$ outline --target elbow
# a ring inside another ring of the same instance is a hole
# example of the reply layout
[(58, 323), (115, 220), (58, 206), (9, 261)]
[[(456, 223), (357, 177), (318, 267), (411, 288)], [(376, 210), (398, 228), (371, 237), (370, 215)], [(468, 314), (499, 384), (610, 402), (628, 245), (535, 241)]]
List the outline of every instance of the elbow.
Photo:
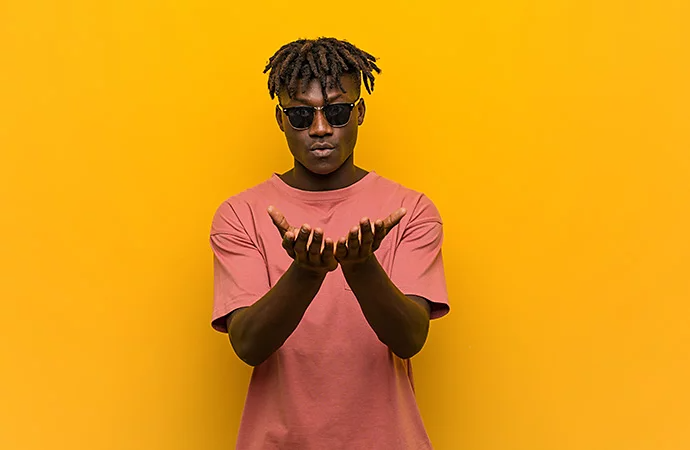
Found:
[[(423, 314), (418, 312), (423, 310), (421, 307), (416, 309), (417, 313), (410, 317), (407, 327), (402, 327), (407, 329), (403, 336), (398, 336), (400, 340), (395, 347), (390, 349), (399, 357), (403, 359), (407, 359), (411, 358), (420, 352), (425, 344), (428, 336), (430, 325), (430, 315), (428, 310)], [(422, 300), (427, 304), (426, 300)]]
[(245, 308), (241, 308), (230, 314), (226, 320), (228, 334), (229, 340), (234, 351), (238, 358), (248, 365), (254, 367), (264, 361), (256, 357), (256, 352), (251, 344), (251, 339), (247, 338), (245, 329), (243, 326), (243, 322), (241, 319)]
[(263, 360), (255, 359), (257, 360), (250, 358), (252, 357), (240, 357), (240, 359), (248, 365), (252, 367), (255, 367), (259, 365), (263, 362)]
[(256, 352), (253, 351), (250, 346), (245, 343), (241, 343), (230, 335), (230, 339), (231, 345), (237, 356), (245, 363), (250, 366), (255, 367), (262, 363), (266, 359), (264, 358), (257, 357)]
[(391, 349), (399, 358), (403, 359), (407, 359), (411, 358), (420, 352), (422, 348), (424, 343), (423, 342), (420, 344), (413, 344), (403, 347), (395, 349)]
[(418, 332), (410, 333), (409, 338), (399, 345), (397, 345), (395, 349), (391, 348), (394, 354), (395, 354), (402, 359), (407, 359), (411, 358), (420, 352), (425, 344), (427, 337), (428, 337), (429, 325), (428, 320), (425, 325), (419, 328)]
[(397, 350), (393, 350), (393, 353), (400, 358), (404, 360), (405, 359), (409, 359), (416, 355), (419, 351), (402, 350), (404, 351)]
[(412, 340), (405, 345), (398, 346), (396, 349), (391, 349), (393, 352), (395, 354), (402, 359), (407, 359), (411, 358), (417, 354), (421, 351), (425, 343), (426, 339), (426, 335), (423, 336), (416, 339)]
[(262, 359), (257, 356), (255, 350), (251, 344), (251, 340), (244, 337), (236, 322), (234, 323), (228, 323), (228, 336), (233, 349), (238, 358), (248, 365), (254, 367), (260, 364), (265, 358)]

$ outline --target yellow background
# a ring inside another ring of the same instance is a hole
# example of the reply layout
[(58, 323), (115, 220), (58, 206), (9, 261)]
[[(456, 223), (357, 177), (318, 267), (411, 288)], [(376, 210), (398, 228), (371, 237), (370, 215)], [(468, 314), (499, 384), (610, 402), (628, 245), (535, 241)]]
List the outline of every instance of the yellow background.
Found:
[(212, 270), (208, 233), (213, 211), (226, 197), (291, 167), (289, 152), (275, 122), (262, 67), (279, 46), (298, 37), (334, 36), (347, 39), (378, 57), (381, 69), (356, 151), (356, 163), (425, 193), (436, 203), (445, 221), (444, 254), (453, 312), (433, 325), (425, 348), (414, 360), (419, 404), (432, 441), (439, 450), (682, 450), (690, 448), (690, 5), (686, 0), (520, 0), (333, 3), (241, 2), (210, 0), (164, 1), (0, 0), (0, 300), (0, 448), (9, 450), (60, 449), (233, 449), (250, 370), (234, 355), (226, 337), (210, 329)]

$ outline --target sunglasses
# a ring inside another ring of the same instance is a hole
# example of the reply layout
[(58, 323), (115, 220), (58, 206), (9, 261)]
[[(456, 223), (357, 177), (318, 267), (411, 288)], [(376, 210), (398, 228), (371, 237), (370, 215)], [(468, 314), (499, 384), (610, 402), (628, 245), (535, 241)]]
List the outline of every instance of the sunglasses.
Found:
[(342, 127), (348, 124), (350, 119), (352, 110), (355, 106), (355, 103), (334, 103), (318, 107), (306, 106), (301, 106), (285, 108), (279, 105), (282, 110), (287, 116), (292, 127), (297, 130), (307, 130), (311, 125), (315, 117), (316, 111), (322, 110), (327, 121), (333, 127)]

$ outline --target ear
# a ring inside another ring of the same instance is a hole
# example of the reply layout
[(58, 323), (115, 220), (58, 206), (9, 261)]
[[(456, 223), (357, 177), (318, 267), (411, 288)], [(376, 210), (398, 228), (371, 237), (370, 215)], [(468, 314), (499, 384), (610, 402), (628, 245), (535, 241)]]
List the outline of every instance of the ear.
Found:
[(366, 110), (366, 106), (363, 98), (361, 98), (357, 105), (356, 105), (358, 125), (362, 125), (364, 120)]
[(276, 111), (275, 109), (276, 119), (278, 125), (282, 132), (285, 132), (284, 127), (282, 117), (283, 119), (283, 114), (281, 109), (279, 105), (276, 105)]

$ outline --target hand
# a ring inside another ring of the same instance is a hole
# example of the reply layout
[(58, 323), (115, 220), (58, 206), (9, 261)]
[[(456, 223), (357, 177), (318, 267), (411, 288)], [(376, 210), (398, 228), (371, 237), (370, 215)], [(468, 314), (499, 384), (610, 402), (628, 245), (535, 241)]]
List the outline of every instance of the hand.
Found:
[[(347, 238), (342, 237), (338, 240), (335, 252), (335, 258), (343, 267), (348, 266), (348, 267), (366, 262), (372, 256), (374, 251), (378, 249), (383, 239), (393, 227), (397, 225), (407, 212), (405, 208), (400, 208), (381, 221), (381, 218), (374, 223), (375, 230), (373, 232), (368, 217), (363, 217), (360, 221), (359, 225), (351, 228)], [(361, 241), (360, 238), (360, 229), (361, 231)]]
[(311, 234), (311, 228), (308, 224), (304, 224), (299, 229), (291, 226), (281, 212), (271, 205), (267, 210), (274, 224), (278, 229), (283, 239), (282, 244), (288, 255), (292, 257), (299, 266), (308, 270), (321, 274), (325, 274), (336, 269), (338, 264), (334, 256), (334, 243), (330, 238), (326, 238), (322, 251), (323, 235), (323, 230), (315, 227), (310, 244), (308, 246), (308, 240)]

